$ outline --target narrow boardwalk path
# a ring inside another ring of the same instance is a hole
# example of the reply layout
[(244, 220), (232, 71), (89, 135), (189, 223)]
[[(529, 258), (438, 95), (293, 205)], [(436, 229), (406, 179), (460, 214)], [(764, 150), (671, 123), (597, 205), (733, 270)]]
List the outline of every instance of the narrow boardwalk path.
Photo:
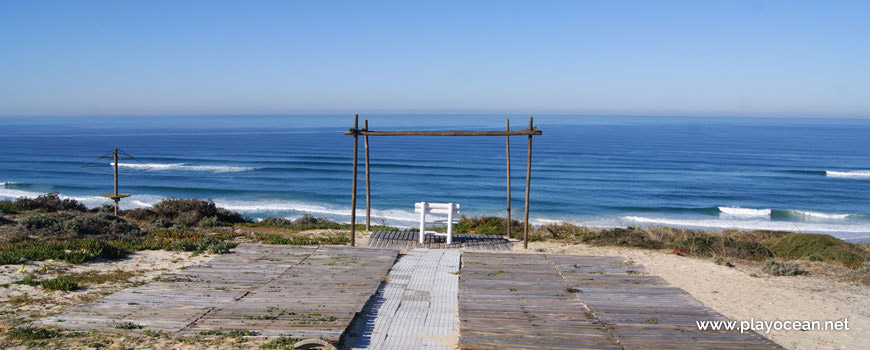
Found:
[(132, 322), (141, 326), (136, 332), (149, 330), (181, 335), (238, 330), (249, 330), (264, 336), (287, 335), (298, 338), (321, 338), (335, 343), (356, 314), (360, 312), (368, 299), (375, 292), (397, 257), (397, 250), (343, 247), (327, 247), (242, 244), (233, 253), (219, 256), (202, 264), (139, 287), (125, 289), (94, 303), (73, 307), (60, 314), (37, 321), (38, 325), (77, 330), (124, 331), (114, 327), (122, 322)]
[(457, 312), (457, 300), (459, 276), (460, 252), (456, 250), (434, 250), (418, 248), (401, 257), (390, 272), (386, 282), (370, 302), (351, 331), (352, 335), (344, 342), (354, 349), (442, 349), (447, 350), (455, 348), (458, 325)]

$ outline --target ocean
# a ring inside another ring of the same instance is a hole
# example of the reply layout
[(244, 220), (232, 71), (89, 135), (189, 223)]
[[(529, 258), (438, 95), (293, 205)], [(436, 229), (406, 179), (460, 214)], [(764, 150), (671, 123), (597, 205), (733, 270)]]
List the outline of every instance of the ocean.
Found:
[[(580, 116), (535, 116), (535, 123), (544, 133), (534, 138), (530, 211), (533, 224), (561, 221), (596, 227), (660, 225), (712, 229), (757, 229), (825, 233), (851, 241), (870, 240), (870, 120), (771, 118)], [(169, 197), (213, 199), (219, 206), (240, 212), (254, 219), (270, 216), (293, 218), (308, 214), (349, 222), (353, 138), (342, 133), (353, 126), (353, 116), (304, 116), (11, 117), (0, 117), (0, 199), (56, 192), (92, 207), (112, 203), (98, 196), (112, 191), (112, 170), (107, 159), (96, 159), (116, 147), (136, 158), (122, 162), (119, 189), (133, 196), (121, 201), (121, 208), (145, 207)], [(413, 227), (413, 202), (419, 201), (460, 203), (464, 215), (505, 215), (505, 137), (406, 137), (370, 137), (373, 223)], [(468, 115), (366, 115), (372, 130), (418, 129), (423, 130), (479, 129), (503, 130), (506, 116)], [(527, 136), (511, 137), (513, 218), (522, 220)], [(360, 137), (358, 220), (364, 222), (365, 190), (362, 141)], [(514, 115), (510, 121), (515, 129), (528, 127), (528, 117)]]

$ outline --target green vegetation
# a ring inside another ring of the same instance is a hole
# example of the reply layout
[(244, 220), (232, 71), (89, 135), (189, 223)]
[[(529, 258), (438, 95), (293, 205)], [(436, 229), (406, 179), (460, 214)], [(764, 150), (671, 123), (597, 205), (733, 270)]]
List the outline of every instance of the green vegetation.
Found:
[(33, 274), (28, 274), (20, 280), (13, 282), (13, 284), (24, 285), (33, 286), (37, 286), (39, 285), (39, 281), (37, 277)]
[(319, 244), (330, 245), (343, 245), (349, 243), (349, 236), (344, 233), (325, 235), (287, 236), (271, 233), (265, 234), (259, 233), (254, 237), (263, 244), (297, 245), (315, 245)]
[(78, 289), (79, 285), (75, 282), (64, 276), (46, 280), (40, 282), (40, 285), (45, 289), (51, 291), (70, 291)]
[(5, 334), (8, 339), (19, 340), (37, 340), (57, 338), (61, 336), (60, 332), (30, 326), (16, 327)]
[(137, 221), (150, 223), (152, 227), (156, 226), (169, 227), (173, 226), (182, 227), (204, 227), (229, 226), (233, 224), (250, 222), (250, 220), (235, 212), (216, 207), (213, 201), (207, 200), (170, 198), (162, 201), (147, 209), (137, 209), (126, 211), (124, 216)]
[(95, 271), (90, 271), (65, 275), (64, 277), (73, 282), (82, 285), (95, 285), (113, 282), (124, 282), (137, 275), (138, 273), (131, 271), (124, 271), (119, 269), (111, 272), (102, 273)]
[(777, 258), (788, 259), (798, 259), (807, 258), (813, 255), (819, 256), (824, 260), (836, 261), (850, 267), (856, 267), (861, 265), (867, 258), (866, 252), (862, 249), (853, 244), (838, 239), (828, 235), (801, 233), (791, 233), (787, 234), (783, 234), (769, 241), (767, 245)]
[(58, 192), (41, 195), (36, 198), (20, 198), (13, 200), (4, 200), (0, 201), (0, 212), (12, 214), (28, 211), (46, 212), (69, 211), (77, 211), (84, 212), (88, 209), (82, 204), (74, 200), (68, 199), (60, 199)]
[(227, 331), (210, 330), (200, 331), (196, 334), (201, 335), (210, 335), (232, 337), (255, 336), (261, 334), (257, 331), (245, 330), (239, 330), (225, 330)]
[(33, 234), (39, 234), (43, 236), (59, 235), (80, 236), (97, 236), (102, 235), (107, 236), (118, 235), (139, 234), (139, 227), (128, 223), (123, 219), (105, 212), (91, 213), (67, 212), (54, 214), (32, 214), (24, 216), (18, 220), (18, 229)]
[(532, 239), (537, 240), (549, 239), (605, 246), (620, 246), (650, 249), (671, 249), (675, 254), (700, 256), (721, 259), (724, 263), (731, 258), (762, 261), (772, 258), (793, 260), (798, 259), (812, 259), (836, 262), (848, 267), (855, 267), (866, 261), (870, 261), (870, 251), (863, 246), (849, 243), (827, 235), (768, 231), (746, 231), (728, 230), (717, 232), (664, 227), (657, 227), (597, 229), (564, 223), (543, 225), (532, 232)]
[(231, 249), (236, 247), (239, 243), (222, 241), (221, 240), (209, 237), (202, 237), (195, 243), (185, 239), (183, 240), (174, 241), (165, 245), (164, 249), (172, 251), (184, 251), (193, 252), (199, 254), (205, 252), (216, 254), (224, 254), (229, 253)]
[(131, 330), (136, 329), (141, 329), (144, 327), (140, 325), (129, 321), (125, 322), (123, 322), (115, 325), (114, 328), (121, 329)]
[[(334, 221), (305, 214), (303, 216), (293, 220), (275, 217), (267, 217), (257, 222), (244, 224), (242, 226), (253, 227), (269, 227), (280, 228), (289, 231), (296, 232), (310, 230), (328, 229), (335, 230), (350, 230), (351, 224), (341, 224)], [(396, 230), (397, 228), (385, 226), (376, 226), (371, 226), (371, 230)], [(357, 224), (356, 229), (362, 232), (365, 228), (364, 224)]]
[(342, 225), (336, 222), (326, 219), (314, 217), (310, 215), (306, 214), (292, 221), (284, 218), (267, 217), (257, 223), (257, 225), (264, 226), (280, 227), (295, 230), (326, 229), (341, 229)]
[(261, 349), (276, 349), (291, 350), (295, 349), (294, 345), (301, 340), (299, 339), (283, 335), (278, 338), (273, 339), (261, 345)]
[(720, 265), (730, 267), (734, 267), (735, 265), (725, 259), (721, 257), (714, 257), (712, 261), (717, 265)]
[(65, 241), (32, 241), (0, 244), (0, 264), (15, 264), (24, 261), (39, 261), (49, 259), (58, 260), (77, 264), (96, 259), (113, 259), (127, 256), (126, 252), (106, 242), (92, 239), (74, 239)]
[[(506, 219), (501, 217), (488, 216), (474, 217), (470, 217), (462, 216), (459, 221), (454, 227), (454, 233), (460, 233), (494, 235), (504, 235), (506, 231)], [(512, 237), (522, 237), (524, 227), (521, 222), (516, 220), (511, 220), (511, 227)], [(434, 229), (437, 231), (444, 231), (443, 227), (442, 229)]]
[(789, 262), (781, 262), (774, 259), (770, 259), (765, 261), (761, 267), (762, 271), (771, 275), (778, 276), (793, 276), (800, 275), (808, 273), (801, 269), (797, 264)]

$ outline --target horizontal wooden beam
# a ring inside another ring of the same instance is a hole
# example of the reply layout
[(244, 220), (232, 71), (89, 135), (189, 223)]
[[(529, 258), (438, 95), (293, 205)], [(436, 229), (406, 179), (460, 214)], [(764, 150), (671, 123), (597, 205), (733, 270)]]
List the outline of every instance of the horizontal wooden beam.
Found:
[(371, 131), (351, 129), (343, 134), (347, 135), (383, 136), (509, 136), (532, 135), (540, 135), (543, 133), (535, 127), (534, 129), (530, 129), (503, 131)]

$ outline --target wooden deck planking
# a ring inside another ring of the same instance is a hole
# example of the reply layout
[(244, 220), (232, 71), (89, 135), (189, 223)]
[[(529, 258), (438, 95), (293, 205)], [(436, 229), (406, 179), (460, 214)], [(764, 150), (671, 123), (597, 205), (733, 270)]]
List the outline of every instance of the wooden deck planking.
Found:
[(727, 321), (725, 317), (699, 302), (681, 289), (669, 286), (659, 277), (645, 275), (642, 266), (623, 263), (620, 258), (555, 255), (548, 255), (548, 259), (554, 261), (556, 268), (570, 287), (577, 291), (576, 295), (591, 311), (595, 316), (605, 324), (625, 349), (783, 349), (775, 343), (753, 332), (697, 330), (696, 321), (714, 320)]
[(438, 237), (431, 235), (426, 236), (423, 244), (419, 244), (418, 231), (412, 230), (406, 230), (404, 231), (374, 231), (369, 238), (367, 243), (369, 247), (402, 249), (403, 250), (408, 250), (416, 248), (441, 249), (452, 249), (463, 248), (475, 250), (511, 250), (511, 245), (510, 241), (501, 236), (491, 235), (455, 234), (453, 238), (453, 243), (449, 245), (445, 243), (445, 237)]
[(463, 254), (459, 296), (460, 337), (459, 346), (464, 349), (620, 349), (614, 338), (598, 320), (567, 290), (564, 281), (545, 256), (530, 254), (502, 254), (466, 252)]
[(457, 293), (459, 276), (455, 273), (459, 270), (460, 254), (459, 250), (436, 250), (417, 248), (400, 258), (388, 275), (388, 280), (381, 288), (357, 320), (352, 332), (344, 342), (351, 349), (417, 349), (448, 350), (455, 348), (455, 339), (458, 326), (457, 313)]
[(699, 302), (681, 289), (668, 286), (662, 278), (645, 275), (642, 266), (625, 264), (620, 257), (474, 253), (463, 254), (462, 278), (460, 284), (460, 312), (461, 326), (460, 347), (464, 349), (589, 349), (593, 348), (642, 349), (782, 349), (777, 344), (755, 333), (740, 333), (736, 331), (698, 331), (695, 321), (728, 319)]
[(342, 247), (321, 247), (241, 244), (232, 254), (221, 255), (209, 261), (143, 286), (125, 289), (94, 303), (71, 308), (63, 313), (37, 321), (41, 325), (78, 330), (122, 331), (114, 328), (120, 322), (133, 322), (144, 327), (138, 331), (150, 330), (183, 335), (196, 334), (203, 331), (253, 330), (264, 336), (285, 335), (301, 338), (320, 338), (331, 341), (338, 341), (341, 334), (375, 291), (395, 260), (398, 252), (394, 250)]

